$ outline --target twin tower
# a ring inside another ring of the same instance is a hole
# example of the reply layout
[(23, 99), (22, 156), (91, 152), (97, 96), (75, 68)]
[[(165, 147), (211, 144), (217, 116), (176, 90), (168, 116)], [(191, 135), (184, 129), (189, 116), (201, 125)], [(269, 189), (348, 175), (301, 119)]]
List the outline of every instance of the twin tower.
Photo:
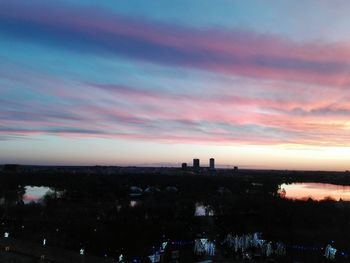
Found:
[[(198, 169), (202, 168), (200, 166), (200, 159), (193, 159), (193, 169)], [(209, 169), (211, 170), (215, 170), (215, 160), (214, 158), (210, 158), (209, 161)], [(187, 163), (182, 163), (182, 169), (186, 169), (187, 167)]]

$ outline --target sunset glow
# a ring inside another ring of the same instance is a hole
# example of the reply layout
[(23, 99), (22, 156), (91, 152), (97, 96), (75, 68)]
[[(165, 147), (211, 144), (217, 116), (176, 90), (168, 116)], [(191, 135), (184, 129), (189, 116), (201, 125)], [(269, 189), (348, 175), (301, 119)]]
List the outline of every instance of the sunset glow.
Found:
[(39, 0), (29, 2), (13, 0), (0, 2), (0, 163), (79, 165), (137, 165), (176, 166), (182, 162), (189, 162), (195, 157), (203, 159), (203, 163), (214, 156), (219, 166), (236, 165), (245, 168), (327, 170), (350, 170), (350, 40), (348, 32), (350, 20), (346, 11), (350, 4), (343, 1), (312, 1), (302, 6), (291, 8), (294, 1), (268, 1), (263, 5), (257, 0), (256, 5), (242, 1), (224, 1), (224, 5), (211, 1), (176, 1), (176, 5), (143, 1), (118, 1), (118, 5), (110, 1), (78, 1), (62, 0), (54, 2)]
[(285, 198), (289, 199), (300, 200), (306, 200), (310, 198), (313, 200), (318, 201), (326, 199), (339, 201), (340, 200), (346, 201), (350, 201), (350, 186), (335, 185), (331, 184), (313, 183), (295, 183), (293, 184), (282, 184), (280, 189), (284, 189), (285, 193)]

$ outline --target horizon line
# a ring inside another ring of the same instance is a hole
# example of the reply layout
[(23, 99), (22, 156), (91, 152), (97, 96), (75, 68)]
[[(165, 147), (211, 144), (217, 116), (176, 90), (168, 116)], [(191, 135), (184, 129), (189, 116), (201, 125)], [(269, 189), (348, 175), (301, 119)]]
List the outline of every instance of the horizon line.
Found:
[[(171, 165), (171, 163), (162, 166), (160, 163), (138, 164), (123, 165), (113, 164), (99, 164), (81, 165), (75, 164), (77, 165), (59, 164), (32, 164), (10, 163), (2, 163), (0, 166), (11, 165), (27, 166), (46, 167), (108, 167), (131, 168), (177, 168), (181, 169), (181, 163), (178, 165)], [(232, 169), (236, 167), (240, 170), (244, 170), (267, 171), (289, 171), (294, 172), (292, 171), (299, 172), (331, 172), (346, 173), (350, 171), (346, 169), (340, 170), (329, 170), (307, 169), (299, 169), (277, 168), (272, 168), (259, 166), (249, 165), (238, 166), (239, 165), (230, 165), (218, 164), (220, 165), (215, 165), (215, 169), (227, 170)], [(200, 166), (200, 168), (211, 168), (208, 166)], [(187, 168), (193, 168), (193, 166), (187, 166)]]

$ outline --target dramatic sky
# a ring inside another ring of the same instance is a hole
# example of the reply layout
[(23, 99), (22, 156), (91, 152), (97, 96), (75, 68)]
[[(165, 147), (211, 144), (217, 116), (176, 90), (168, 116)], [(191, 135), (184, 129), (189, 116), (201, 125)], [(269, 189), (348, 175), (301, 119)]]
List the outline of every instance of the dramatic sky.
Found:
[(44, 164), (177, 165), (182, 162), (190, 162), (194, 157), (201, 158), (202, 165), (207, 165), (209, 157), (214, 157), (218, 164), (245, 167), (264, 168), (341, 170), (350, 169), (350, 2), (337, 0), (284, 1), (208, 0), (135, 1), (127, 0), (54, 0), (0, 0), (0, 163)]

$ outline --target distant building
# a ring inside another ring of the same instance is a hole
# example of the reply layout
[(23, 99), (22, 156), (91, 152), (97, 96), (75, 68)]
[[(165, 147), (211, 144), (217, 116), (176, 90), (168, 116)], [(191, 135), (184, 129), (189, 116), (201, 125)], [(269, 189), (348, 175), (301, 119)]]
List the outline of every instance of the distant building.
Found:
[(193, 159), (193, 168), (198, 169), (200, 168), (200, 159)]
[(214, 158), (210, 158), (209, 162), (209, 166), (210, 170), (215, 170), (215, 159)]
[(234, 166), (234, 171), (238, 171), (238, 166)]
[(181, 168), (182, 166), (182, 170), (187, 170), (187, 163), (182, 163)]

